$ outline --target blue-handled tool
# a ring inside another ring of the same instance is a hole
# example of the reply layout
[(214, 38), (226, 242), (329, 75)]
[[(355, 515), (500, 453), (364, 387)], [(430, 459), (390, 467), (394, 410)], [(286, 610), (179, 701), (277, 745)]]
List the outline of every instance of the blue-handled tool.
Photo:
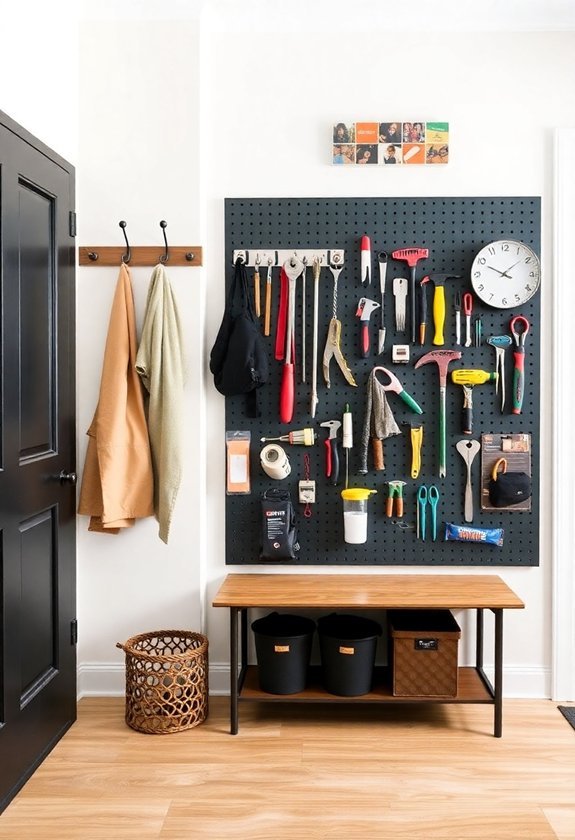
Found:
[(431, 509), (432, 535), (432, 540), (436, 542), (437, 534), (437, 508), (440, 496), (438, 488), (434, 485), (431, 485), (428, 490), (428, 498)]
[(389, 370), (381, 366), (374, 367), (374, 372), (381, 372), (385, 374), (389, 377), (389, 381), (386, 384), (380, 383), (384, 391), (391, 391), (397, 394), (409, 407), (413, 411), (419, 414), (423, 414), (423, 410), (415, 400), (406, 392), (396, 376)]
[(426, 524), (426, 509), (428, 498), (428, 491), (426, 486), (423, 485), (419, 487), (417, 495), (417, 520), (416, 535), (418, 539), (425, 540)]
[(437, 534), (437, 508), (440, 496), (438, 488), (434, 485), (429, 486), (421, 485), (418, 490), (417, 497), (417, 520), (416, 535), (418, 539), (426, 540), (427, 504), (429, 503), (431, 510), (431, 532), (432, 540), (436, 542)]

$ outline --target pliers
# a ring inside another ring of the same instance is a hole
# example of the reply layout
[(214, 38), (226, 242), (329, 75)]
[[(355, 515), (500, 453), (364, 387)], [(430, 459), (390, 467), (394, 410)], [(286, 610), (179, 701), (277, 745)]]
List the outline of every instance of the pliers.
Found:
[(330, 373), (329, 366), (332, 357), (335, 357), (336, 361), (346, 380), (351, 385), (357, 387), (357, 383), (345, 359), (340, 346), (342, 326), (341, 321), (334, 317), (329, 322), (328, 333), (323, 355), (323, 373), (327, 388), (330, 388)]
[(423, 485), (418, 489), (417, 500), (417, 537), (423, 540), (426, 540), (426, 510), (428, 501), (431, 507), (432, 539), (436, 542), (437, 532), (437, 507), (439, 500), (439, 493), (438, 489), (434, 484), (429, 487)]
[(381, 366), (376, 366), (373, 371), (383, 373), (389, 377), (389, 380), (386, 384), (380, 383), (384, 391), (390, 391), (397, 394), (408, 406), (411, 410), (418, 414), (423, 414), (423, 410), (419, 405), (404, 389), (397, 377), (389, 370)]

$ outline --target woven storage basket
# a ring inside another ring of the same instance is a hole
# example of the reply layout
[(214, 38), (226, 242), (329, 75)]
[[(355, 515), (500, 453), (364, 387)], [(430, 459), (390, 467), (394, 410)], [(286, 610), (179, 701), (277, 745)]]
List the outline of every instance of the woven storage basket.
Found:
[(126, 654), (126, 723), (135, 730), (149, 734), (166, 734), (186, 730), (203, 722), (208, 716), (208, 640), (204, 635), (194, 632), (175, 630), (160, 630), (134, 636), (123, 644), (116, 643)]

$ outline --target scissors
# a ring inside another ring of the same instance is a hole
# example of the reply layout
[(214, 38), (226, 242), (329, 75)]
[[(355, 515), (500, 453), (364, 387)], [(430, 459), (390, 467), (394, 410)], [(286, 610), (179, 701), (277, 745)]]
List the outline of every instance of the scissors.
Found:
[(436, 542), (437, 532), (437, 507), (440, 496), (438, 488), (434, 485), (428, 487), (424, 485), (419, 487), (417, 495), (417, 537), (423, 540), (426, 540), (426, 519), (427, 515), (426, 511), (428, 502), (431, 508), (432, 539)]

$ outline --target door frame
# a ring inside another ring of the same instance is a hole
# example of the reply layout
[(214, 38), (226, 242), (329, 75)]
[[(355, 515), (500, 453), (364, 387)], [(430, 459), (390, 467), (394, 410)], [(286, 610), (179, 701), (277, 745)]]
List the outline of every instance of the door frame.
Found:
[(559, 701), (575, 701), (575, 566), (573, 560), (573, 551), (575, 544), (575, 494), (573, 490), (573, 466), (575, 462), (575, 439), (570, 428), (575, 412), (575, 391), (571, 377), (573, 314), (575, 310), (575, 283), (573, 279), (573, 233), (575, 229), (575, 129), (556, 129), (554, 140), (554, 251), (552, 317), (553, 384), (552, 389), (553, 421), (552, 577), (552, 699)]

